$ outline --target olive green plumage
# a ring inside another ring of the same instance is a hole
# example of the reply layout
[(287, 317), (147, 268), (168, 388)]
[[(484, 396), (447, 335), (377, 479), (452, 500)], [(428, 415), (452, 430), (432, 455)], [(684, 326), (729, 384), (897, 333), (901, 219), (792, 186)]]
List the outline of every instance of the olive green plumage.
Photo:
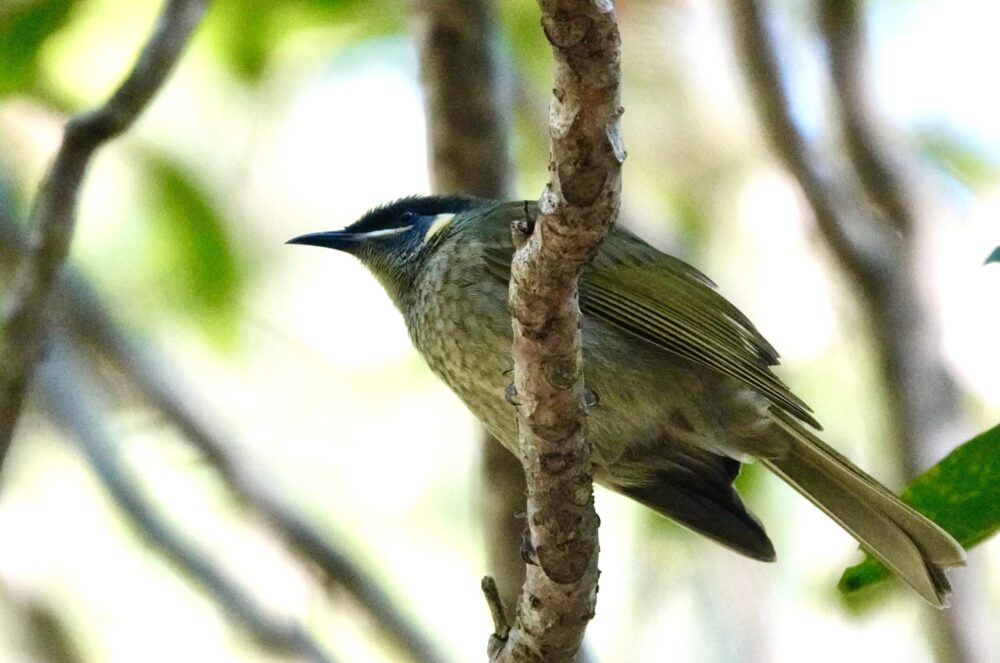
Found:
[[(743, 461), (756, 458), (833, 518), (927, 601), (943, 606), (949, 587), (942, 568), (964, 563), (964, 552), (953, 539), (815, 436), (808, 428), (820, 428), (808, 409), (771, 371), (778, 355), (747, 318), (716, 291), (712, 282), (694, 268), (653, 248), (625, 230), (614, 229), (580, 282), (586, 384), (598, 400), (587, 415), (595, 480), (743, 554), (765, 561), (774, 560), (774, 549), (758, 519), (748, 511), (731, 485)], [(511, 323), (506, 305), (512, 248), (510, 222), (535, 212), (534, 203), (504, 203), (463, 198), (414, 197), (377, 208), (345, 230), (305, 235), (291, 241), (339, 249), (353, 254), (372, 271), (402, 313), (415, 346), (434, 370), (508, 449), (517, 452), (516, 410), (504, 399), (510, 376)]]

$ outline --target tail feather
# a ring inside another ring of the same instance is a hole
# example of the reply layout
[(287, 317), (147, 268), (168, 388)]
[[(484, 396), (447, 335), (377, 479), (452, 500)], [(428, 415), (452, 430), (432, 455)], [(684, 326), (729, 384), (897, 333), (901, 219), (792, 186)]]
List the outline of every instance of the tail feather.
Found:
[(954, 539), (931, 521), (904, 503), (886, 488), (827, 445), (787, 414), (772, 409), (772, 419), (791, 440), (784, 454), (761, 459), (763, 463), (855, 537), (863, 547), (931, 604), (940, 607), (947, 606), (946, 595), (951, 588), (942, 568), (965, 564), (965, 552)]

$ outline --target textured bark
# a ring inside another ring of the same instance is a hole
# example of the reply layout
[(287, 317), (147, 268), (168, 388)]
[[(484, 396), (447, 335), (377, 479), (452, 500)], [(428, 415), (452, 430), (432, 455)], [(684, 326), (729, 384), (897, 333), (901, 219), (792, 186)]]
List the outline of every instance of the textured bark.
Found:
[[(420, 69), (425, 101), (431, 175), (435, 194), (459, 193), (494, 199), (508, 199), (510, 176), (508, 138), (509, 94), (501, 73), (494, 3), (488, 0), (415, 0), (412, 4), (413, 27), (420, 54)], [(524, 522), (518, 515), (525, 513), (525, 479), (519, 460), (485, 432), (480, 439), (480, 512), (485, 534), (487, 562), (508, 615), (512, 614), (525, 576), (524, 564), (519, 552)]]
[(598, 540), (586, 424), (577, 282), (580, 272), (595, 253), (617, 215), (620, 204), (621, 166), (625, 156), (620, 135), (620, 42), (613, 3), (600, 1), (540, 0), (543, 30), (553, 49), (555, 66), (550, 118), (551, 153), (550, 180), (540, 199), (541, 216), (525, 219), (512, 229), (517, 249), (513, 258), (509, 302), (513, 319), (514, 386), (517, 392), (521, 455), (528, 486), (527, 513), (531, 544), (537, 564), (529, 567), (514, 626), (509, 633), (498, 632), (491, 640), (491, 659), (506, 661), (572, 661), (596, 607)]
[(481, 476), (480, 511), (486, 536), (487, 560), (491, 574), (495, 580), (506, 615), (514, 614), (518, 598), (525, 579), (525, 563), (521, 556), (520, 551), (525, 525), (524, 515), (526, 511), (526, 484), (521, 461), (500, 444), (496, 439), (484, 432), (481, 440), (480, 457)]
[(129, 128), (166, 80), (207, 7), (207, 0), (168, 0), (151, 35), (130, 75), (100, 109), (73, 117), (67, 124), (63, 140), (52, 166), (45, 177), (35, 201), (31, 217), (32, 233), (27, 257), (23, 260), (2, 314), (2, 336), (0, 340), (0, 469), (8, 450), (32, 373), (43, 352), (46, 338), (46, 308), (50, 292), (68, 253), (74, 230), (78, 192), (91, 157), (102, 144)]
[[(767, 34), (759, 0), (731, 0), (734, 33), (762, 124), (776, 152), (799, 183), (813, 210), (822, 236), (858, 292), (873, 333), (877, 360), (887, 397), (892, 437), (904, 477), (913, 477), (940, 457), (943, 442), (960, 439), (959, 392), (948, 370), (940, 348), (938, 327), (925, 293), (918, 288), (923, 276), (918, 260), (923, 239), (917, 197), (907, 176), (890, 150), (870, 101), (865, 73), (867, 59), (862, 6), (857, 0), (822, 0), (819, 4), (819, 23), (826, 45), (841, 132), (861, 195), (844, 192), (812, 164), (804, 138), (793, 121), (774, 51)], [(975, 624), (982, 610), (969, 603), (974, 599), (956, 591), (949, 612), (928, 612), (931, 636), (939, 659), (955, 663), (990, 659), (985, 652), (992, 648), (963, 624)], [(851, 201), (864, 196), (870, 205), (862, 209)]]

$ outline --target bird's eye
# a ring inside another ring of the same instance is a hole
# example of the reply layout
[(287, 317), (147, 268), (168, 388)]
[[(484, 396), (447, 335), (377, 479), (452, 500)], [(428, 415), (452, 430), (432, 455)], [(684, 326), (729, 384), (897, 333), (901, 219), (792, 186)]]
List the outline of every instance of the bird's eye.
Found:
[(400, 215), (399, 220), (399, 225), (412, 225), (417, 216), (414, 212), (410, 211), (405, 211)]

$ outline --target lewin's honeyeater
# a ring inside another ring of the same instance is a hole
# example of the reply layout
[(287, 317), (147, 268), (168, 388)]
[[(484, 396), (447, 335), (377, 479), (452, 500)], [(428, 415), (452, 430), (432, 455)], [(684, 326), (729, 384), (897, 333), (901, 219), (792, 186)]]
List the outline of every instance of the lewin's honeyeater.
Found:
[[(806, 406), (769, 370), (779, 356), (750, 321), (715, 290), (713, 283), (694, 268), (655, 249), (623, 229), (614, 229), (580, 280), (586, 386), (599, 402), (587, 414), (595, 481), (753, 559), (772, 561), (776, 553), (759, 520), (749, 512), (731, 485), (743, 461), (754, 457), (824, 511), (928, 602), (943, 606), (949, 585), (942, 567), (964, 564), (964, 551), (951, 537), (814, 435), (819, 426)], [(351, 253), (375, 275), (404, 317), (412, 341), (428, 363), (504, 446), (517, 454), (517, 415), (504, 396), (511, 377), (511, 322), (507, 304), (512, 245), (510, 223), (538, 210), (533, 203), (414, 196), (375, 209), (344, 230), (303, 235), (290, 242), (327, 247)]]

